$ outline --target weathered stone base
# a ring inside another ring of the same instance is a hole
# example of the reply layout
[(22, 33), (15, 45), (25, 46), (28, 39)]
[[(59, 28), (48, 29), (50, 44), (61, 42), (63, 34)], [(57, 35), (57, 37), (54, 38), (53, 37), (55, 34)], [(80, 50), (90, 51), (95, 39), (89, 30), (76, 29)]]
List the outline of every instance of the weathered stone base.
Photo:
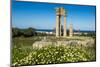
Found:
[(94, 40), (91, 38), (87, 39), (89, 38), (85, 39), (81, 40), (82, 39), (78, 40), (77, 39), (75, 40), (71, 39), (73, 40), (70, 40), (66, 41), (68, 40), (55, 41), (51, 41), (47, 40), (49, 41), (44, 40), (40, 41), (35, 41), (37, 42), (33, 43), (33, 48), (40, 48), (45, 47), (50, 45), (59, 46), (64, 45), (62, 46), (73, 45), (78, 46), (76, 45), (81, 46), (92, 46), (94, 44)]

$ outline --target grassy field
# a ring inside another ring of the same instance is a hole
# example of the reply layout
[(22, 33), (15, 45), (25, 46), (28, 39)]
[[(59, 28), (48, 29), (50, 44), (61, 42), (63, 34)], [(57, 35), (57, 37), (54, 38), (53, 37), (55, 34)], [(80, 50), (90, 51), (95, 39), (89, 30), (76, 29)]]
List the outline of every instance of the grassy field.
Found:
[[(91, 47), (77, 46), (72, 46), (68, 45), (64, 46), (52, 46), (54, 45), (50, 46), (44, 47), (41, 49), (34, 49), (32, 48), (32, 44), (36, 41), (40, 41), (44, 38), (43, 37), (35, 36), (37, 37), (33, 36), (35, 37), (26, 37), (28, 38), (21, 37), (17, 37), (12, 39), (12, 66), (28, 65), (44, 64), (52, 64), (63, 63), (72, 62), (76, 62), (91, 61), (95, 61), (96, 59), (96, 55), (94, 54), (96, 54), (95, 50), (96, 50), (95, 46)], [(58, 38), (54, 40), (61, 40), (65, 38), (60, 39)], [(67, 40), (70, 40), (71, 38), (68, 39), (67, 37)]]

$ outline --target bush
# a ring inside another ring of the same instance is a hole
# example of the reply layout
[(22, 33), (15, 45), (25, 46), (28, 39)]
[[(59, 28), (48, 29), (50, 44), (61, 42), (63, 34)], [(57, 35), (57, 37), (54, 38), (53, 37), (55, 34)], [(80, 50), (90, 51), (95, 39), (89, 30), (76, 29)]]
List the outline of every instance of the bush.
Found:
[(16, 28), (12, 28), (12, 36), (15, 37), (23, 36), (26, 37), (35, 36), (36, 34), (35, 29), (34, 28), (22, 29)]

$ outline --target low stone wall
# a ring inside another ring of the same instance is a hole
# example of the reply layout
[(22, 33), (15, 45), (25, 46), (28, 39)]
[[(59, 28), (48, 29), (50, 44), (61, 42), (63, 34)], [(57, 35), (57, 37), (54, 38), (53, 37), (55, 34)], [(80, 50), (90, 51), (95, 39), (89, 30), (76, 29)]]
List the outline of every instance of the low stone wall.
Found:
[(41, 40), (42, 41), (37, 41), (34, 43), (33, 44), (33, 48), (40, 48), (50, 45), (58, 46), (63, 45), (64, 46), (68, 45), (72, 45), (85, 46), (92, 46), (94, 44), (94, 40), (92, 38), (90, 39), (79, 40), (75, 40), (63, 41), (54, 41), (56, 42), (51, 41)]

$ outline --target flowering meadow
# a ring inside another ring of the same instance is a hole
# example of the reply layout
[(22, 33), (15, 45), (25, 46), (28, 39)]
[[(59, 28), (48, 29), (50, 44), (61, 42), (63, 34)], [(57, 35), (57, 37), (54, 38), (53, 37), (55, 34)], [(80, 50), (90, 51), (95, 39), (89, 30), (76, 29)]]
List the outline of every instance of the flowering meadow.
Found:
[(58, 46), (52, 45), (54, 44), (46, 46), (39, 49), (35, 48), (35, 49), (32, 48), (32, 44), (36, 41), (39, 41), (43, 38), (41, 37), (27, 37), (29, 38), (19, 37), (20, 38), (16, 37), (18, 38), (13, 38), (12, 47), (12, 52), (11, 56), (12, 60), (12, 66), (20, 66), (33, 65), (52, 64), (66, 63), (77, 62), (82, 62), (95, 61), (96, 59), (96, 50), (95, 43), (91, 46), (84, 46), (80, 45), (82, 46), (76, 45), (67, 45), (63, 46), (63, 45)]

